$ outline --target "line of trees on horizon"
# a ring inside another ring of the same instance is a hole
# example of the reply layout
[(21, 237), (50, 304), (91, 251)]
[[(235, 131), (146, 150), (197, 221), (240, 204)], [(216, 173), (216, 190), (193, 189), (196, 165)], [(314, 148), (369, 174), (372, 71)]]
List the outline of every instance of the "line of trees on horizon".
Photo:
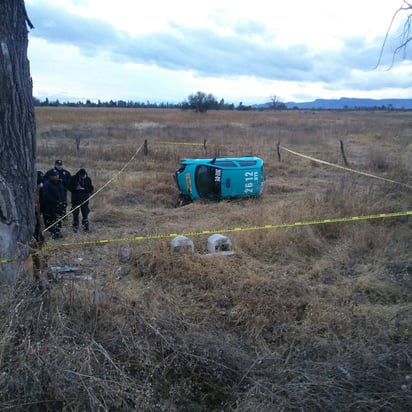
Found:
[(319, 105), (315, 101), (312, 107), (301, 107), (297, 104), (290, 108), (276, 96), (271, 96), (269, 101), (262, 104), (246, 105), (241, 102), (237, 105), (230, 103), (226, 103), (224, 99), (217, 100), (213, 94), (207, 94), (201, 91), (190, 95), (183, 102), (177, 103), (158, 103), (147, 101), (146, 102), (118, 100), (103, 101), (99, 100), (96, 102), (90, 100), (73, 102), (62, 102), (58, 100), (51, 100), (46, 97), (43, 101), (33, 96), (34, 106), (41, 107), (84, 107), (107, 108), (134, 108), (169, 109), (191, 110), (199, 113), (203, 113), (209, 110), (250, 111), (255, 111), (270, 110), (274, 111), (297, 110), (395, 110), (411, 110), (407, 108), (396, 108), (391, 104), (376, 104), (368, 106), (362, 105), (346, 105), (338, 107)]
[(96, 103), (90, 100), (73, 102), (62, 102), (58, 100), (50, 100), (46, 98), (43, 100), (34, 97), (34, 106), (43, 107), (56, 107), (60, 106), (77, 107), (98, 107), (121, 108), (156, 108), (163, 109), (168, 108), (186, 110), (192, 110), (196, 112), (203, 113), (209, 110), (239, 110), (244, 111), (260, 109), (285, 110), (287, 109), (286, 105), (272, 98), (271, 103), (267, 103), (267, 107), (258, 107), (254, 105), (244, 105), (242, 101), (237, 105), (230, 103), (226, 103), (223, 98), (219, 100), (212, 94), (199, 91), (197, 93), (189, 95), (187, 99), (180, 103), (155, 103), (148, 101), (144, 102), (119, 100), (102, 101), (99, 99)]

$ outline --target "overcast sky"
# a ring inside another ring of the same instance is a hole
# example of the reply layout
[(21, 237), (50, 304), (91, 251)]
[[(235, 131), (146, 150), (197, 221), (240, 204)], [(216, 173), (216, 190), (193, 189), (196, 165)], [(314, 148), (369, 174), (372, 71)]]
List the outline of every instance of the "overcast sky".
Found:
[(35, 28), (30, 31), (28, 52), (34, 87), (33, 94), (37, 98), (65, 101), (124, 100), (179, 103), (198, 91), (212, 94), (219, 100), (223, 98), (228, 103), (265, 103), (274, 95), (281, 101), (309, 101), (319, 98), (359, 97), (378, 98), (412, 98), (412, 54), (407, 50), (392, 62), (394, 49), (400, 44), (401, 29), (405, 16), (400, 14), (393, 24), (379, 64), (379, 58), (386, 33), (396, 10), (402, 5), (402, 0), (174, 0), (25, 0), (28, 15)]

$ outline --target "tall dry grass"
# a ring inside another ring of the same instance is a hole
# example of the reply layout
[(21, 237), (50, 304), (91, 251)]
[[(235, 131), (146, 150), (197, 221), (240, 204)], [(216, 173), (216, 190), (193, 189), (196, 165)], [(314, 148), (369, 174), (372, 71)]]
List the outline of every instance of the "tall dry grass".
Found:
[[(0, 410), (6, 410), (279, 411), (285, 410), (404, 411), (412, 408), (411, 293), (411, 220), (407, 217), (329, 223), (282, 228), (262, 228), (270, 225), (411, 210), (411, 191), (407, 187), (330, 167), (287, 153), (282, 147), (342, 165), (339, 141), (343, 141), (350, 167), (411, 185), (410, 121), (408, 112), (211, 112), (201, 115), (173, 110), (137, 110), (40, 108), (36, 111), (38, 126), (38, 168), (45, 171), (59, 157), (71, 172), (86, 166), (97, 190), (106, 187), (91, 200), (90, 233), (70, 233), (70, 215), (63, 224), (64, 240), (49, 242), (42, 252), (44, 278), (52, 275), (52, 266), (79, 266), (79, 273), (92, 275), (92, 280), (50, 280), (41, 286), (23, 278), (14, 290), (2, 290), (0, 339)], [(180, 158), (253, 154), (265, 158), (267, 183), (262, 198), (209, 203), (201, 201), (176, 209), (177, 190), (172, 175)], [(234, 256), (208, 256), (206, 229), (231, 237)], [(170, 254), (170, 234), (192, 233), (195, 254)], [(139, 150), (145, 139), (148, 143), (148, 156)], [(76, 147), (76, 135), (81, 134), (79, 153)], [(275, 148), (280, 143), (281, 162)], [(242, 231), (224, 232), (237, 227)]]

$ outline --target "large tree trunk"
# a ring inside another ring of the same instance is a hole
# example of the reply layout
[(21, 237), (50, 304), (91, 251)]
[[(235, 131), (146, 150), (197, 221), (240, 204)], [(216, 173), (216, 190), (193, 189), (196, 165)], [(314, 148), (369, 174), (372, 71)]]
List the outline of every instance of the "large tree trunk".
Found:
[(32, 85), (27, 54), (28, 41), (27, 18), (24, 0), (0, 0), (0, 283), (15, 281), (20, 271), (20, 264), (27, 256), (29, 252), (28, 245), (32, 237), (34, 229), (35, 159), (35, 119), (32, 94)]

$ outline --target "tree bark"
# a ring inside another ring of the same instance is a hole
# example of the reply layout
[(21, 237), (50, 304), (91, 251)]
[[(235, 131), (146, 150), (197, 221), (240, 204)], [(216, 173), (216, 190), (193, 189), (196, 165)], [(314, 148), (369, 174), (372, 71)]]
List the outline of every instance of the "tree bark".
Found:
[(32, 25), (27, 17), (24, 0), (0, 0), (0, 283), (7, 282), (14, 282), (19, 274), (21, 263), (29, 254), (28, 245), (33, 236), (35, 217), (34, 213), (35, 175), (35, 136), (36, 130), (29, 62), (27, 57), (28, 37), (28, 30), (26, 24)]

